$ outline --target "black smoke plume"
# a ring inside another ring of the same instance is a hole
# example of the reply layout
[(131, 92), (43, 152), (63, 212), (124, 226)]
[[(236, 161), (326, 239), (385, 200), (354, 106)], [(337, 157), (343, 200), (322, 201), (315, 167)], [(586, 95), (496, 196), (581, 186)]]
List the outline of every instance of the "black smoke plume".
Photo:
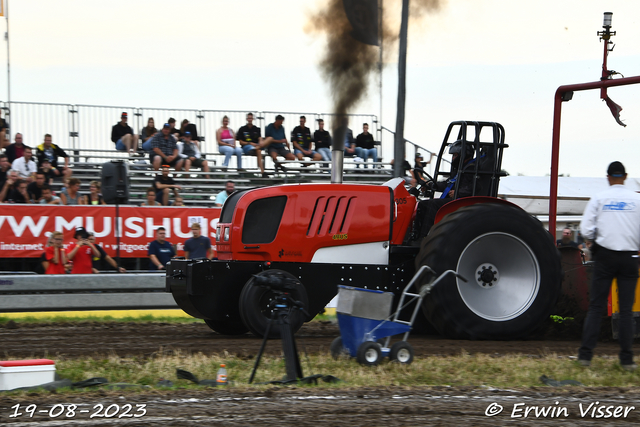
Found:
[[(327, 42), (323, 58), (320, 63), (320, 69), (329, 86), (333, 102), (333, 111), (336, 116), (333, 122), (333, 150), (343, 148), (344, 140), (347, 124), (347, 113), (366, 95), (369, 81), (369, 76), (377, 69), (379, 56), (378, 47), (362, 43), (352, 37), (353, 28), (350, 23), (345, 12), (343, 0), (328, 0), (321, 10), (312, 16), (310, 23), (311, 31), (326, 35)], [(410, 12), (412, 17), (419, 18), (423, 13), (440, 9), (441, 0), (412, 0)], [(387, 13), (385, 13), (385, 19), (382, 25), (383, 42), (386, 52), (392, 51), (393, 43), (398, 40), (398, 31), (388, 24)], [(385, 8), (391, 8), (400, 0), (385, 0)]]

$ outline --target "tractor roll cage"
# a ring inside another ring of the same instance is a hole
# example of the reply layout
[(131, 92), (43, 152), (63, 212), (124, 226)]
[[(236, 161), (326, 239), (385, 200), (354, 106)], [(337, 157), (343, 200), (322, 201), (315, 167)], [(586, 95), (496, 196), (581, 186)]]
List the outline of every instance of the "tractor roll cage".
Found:
[[(497, 197), (500, 176), (507, 176), (501, 169), (503, 154), (503, 149), (509, 146), (504, 143), (505, 133), (503, 126), (498, 123), (490, 122), (466, 121), (455, 121), (449, 125), (439, 152), (435, 168), (434, 181), (438, 181), (439, 176), (448, 177), (449, 181), (455, 177), (454, 198), (458, 198), (458, 193), (462, 175), (471, 174), (473, 180), (472, 195)], [(450, 171), (440, 170), (443, 163), (443, 156), (449, 154), (445, 150), (453, 143), (461, 140), (463, 153), (470, 145), (474, 152), (473, 163), (465, 167), (463, 155), (451, 163)], [(480, 136), (484, 127), (491, 127), (491, 142), (481, 141)], [(457, 127), (457, 140), (450, 141), (451, 134)], [(474, 130), (473, 140), (469, 139), (469, 126)]]

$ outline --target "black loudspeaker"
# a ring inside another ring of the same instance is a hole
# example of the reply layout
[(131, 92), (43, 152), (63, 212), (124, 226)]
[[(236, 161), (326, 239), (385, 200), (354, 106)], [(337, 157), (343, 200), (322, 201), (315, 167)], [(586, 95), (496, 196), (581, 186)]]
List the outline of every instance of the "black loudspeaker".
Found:
[(112, 161), (102, 164), (102, 170), (101, 181), (102, 187), (101, 189), (104, 201), (108, 204), (125, 204), (128, 202), (129, 194), (129, 190), (128, 165), (122, 161)]

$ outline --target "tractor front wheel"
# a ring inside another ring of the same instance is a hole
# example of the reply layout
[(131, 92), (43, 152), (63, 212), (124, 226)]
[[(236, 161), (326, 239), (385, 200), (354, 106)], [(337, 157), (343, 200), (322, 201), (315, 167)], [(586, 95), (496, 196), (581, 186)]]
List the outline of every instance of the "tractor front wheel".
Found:
[[(265, 335), (268, 323), (274, 312), (274, 303), (279, 295), (286, 292), (294, 301), (302, 302), (306, 311), (308, 307), (308, 297), (304, 286), (290, 273), (280, 270), (268, 270), (257, 274), (257, 276), (274, 276), (278, 279), (288, 281), (287, 288), (283, 290), (279, 285), (277, 289), (258, 285), (254, 276), (245, 284), (239, 299), (239, 309), (242, 320), (246, 326), (254, 335), (261, 337)], [(305, 321), (305, 316), (300, 308), (292, 307), (289, 312), (288, 321), (293, 333), (297, 332)], [(280, 327), (277, 323), (277, 319), (273, 318), (268, 337), (269, 339), (281, 338)]]
[(538, 328), (548, 319), (561, 292), (561, 273), (560, 258), (552, 237), (540, 222), (515, 206), (487, 203), (464, 207), (448, 215), (434, 227), (422, 243), (421, 250), (416, 259), (416, 268), (427, 264), (439, 274), (450, 269), (456, 271), (468, 281), (449, 276), (437, 284), (423, 302), (424, 314), (439, 332), (448, 337), (460, 339), (474, 339), (505, 340), (525, 337)]

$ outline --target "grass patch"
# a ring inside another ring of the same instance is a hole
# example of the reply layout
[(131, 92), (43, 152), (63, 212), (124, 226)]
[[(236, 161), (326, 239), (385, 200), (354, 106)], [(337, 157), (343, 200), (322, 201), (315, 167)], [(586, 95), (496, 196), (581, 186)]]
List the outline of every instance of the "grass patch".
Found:
[(203, 323), (202, 319), (187, 317), (161, 316), (150, 314), (139, 316), (127, 316), (95, 315), (88, 315), (79, 317), (74, 316), (50, 314), (52, 315), (34, 316), (27, 315), (23, 317), (16, 317), (0, 316), (0, 324), (5, 324), (12, 320), (21, 323), (55, 323), (78, 322), (151, 322), (174, 323)]
[[(184, 314), (180, 311), (182, 315), (142, 314), (124, 314), (120, 313), (111, 315), (112, 314), (86, 314), (86, 312), (66, 313), (57, 313), (51, 312), (43, 313), (23, 314), (0, 315), (0, 326), (12, 321), (23, 323), (56, 323), (79, 322), (150, 322), (173, 323), (203, 323), (203, 319), (194, 318)], [(337, 322), (336, 314), (319, 314), (312, 321), (326, 321)]]
[[(484, 386), (502, 388), (546, 387), (539, 379), (542, 374), (557, 380), (574, 379), (589, 387), (629, 387), (636, 386), (640, 377), (640, 372), (631, 373), (624, 371), (618, 366), (616, 358), (594, 358), (590, 369), (578, 365), (574, 359), (552, 355), (530, 357), (517, 355), (500, 357), (463, 354), (451, 357), (429, 357), (416, 359), (412, 364), (407, 366), (385, 361), (377, 367), (362, 367), (355, 360), (346, 357), (335, 361), (329, 355), (302, 356), (302, 368), (305, 375), (319, 374), (336, 376), (345, 382), (335, 384), (320, 383), (320, 387), (330, 388), (391, 386), (408, 387), (441, 386)], [(111, 382), (120, 382), (154, 386), (161, 378), (173, 381), (175, 388), (198, 388), (202, 386), (176, 378), (176, 368), (190, 371), (200, 379), (214, 379), (221, 363), (226, 363), (229, 379), (236, 388), (244, 389), (265, 387), (265, 385), (247, 385), (254, 363), (253, 359), (234, 356), (227, 353), (211, 356), (173, 352), (169, 356), (160, 350), (156, 356), (145, 358), (122, 358), (114, 355), (104, 358), (69, 359), (57, 358), (56, 365), (58, 374), (75, 382), (94, 377), (105, 377)], [(264, 356), (255, 379), (256, 383), (282, 379), (285, 375), (285, 362), (282, 357)]]

